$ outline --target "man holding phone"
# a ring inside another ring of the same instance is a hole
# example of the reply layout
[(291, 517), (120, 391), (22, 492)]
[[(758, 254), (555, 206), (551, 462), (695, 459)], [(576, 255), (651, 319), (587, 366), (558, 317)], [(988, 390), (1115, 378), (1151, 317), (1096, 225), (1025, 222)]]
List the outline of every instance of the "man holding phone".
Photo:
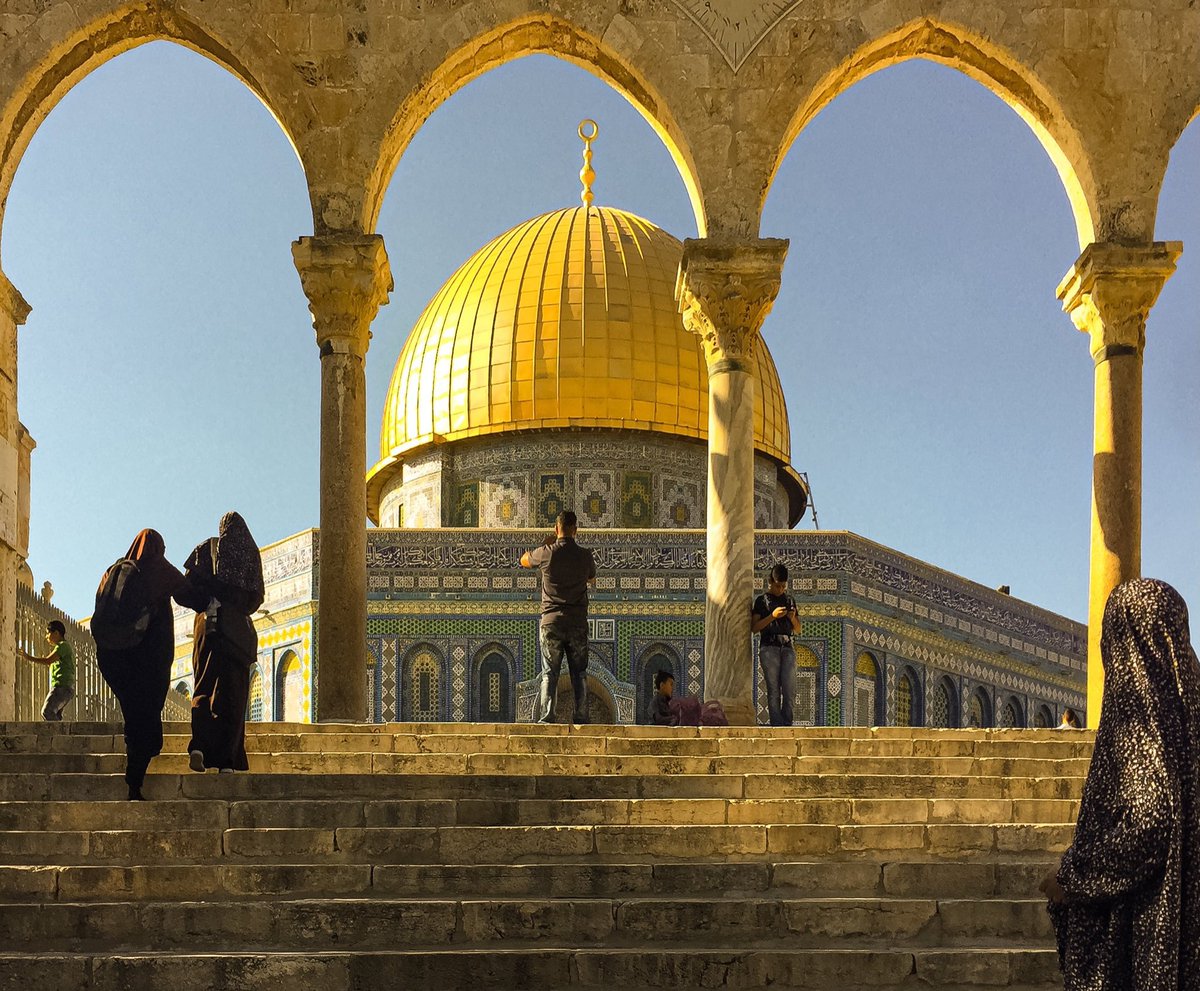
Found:
[(793, 722), (793, 703), (795, 691), (795, 652), (792, 638), (799, 634), (801, 627), (794, 599), (787, 594), (788, 570), (783, 564), (775, 564), (770, 573), (766, 592), (755, 599), (752, 608), (752, 632), (760, 636), (760, 663), (764, 676), (768, 700), (770, 726), (791, 726)]

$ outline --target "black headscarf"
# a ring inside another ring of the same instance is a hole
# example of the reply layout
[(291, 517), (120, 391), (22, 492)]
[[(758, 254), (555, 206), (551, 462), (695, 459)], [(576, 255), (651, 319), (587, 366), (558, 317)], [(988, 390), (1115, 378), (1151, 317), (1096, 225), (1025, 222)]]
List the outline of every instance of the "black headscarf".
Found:
[(1101, 646), (1105, 677), (1102, 712), (1073, 844), (1064, 856), (1057, 878), (1068, 899), (1053, 909), (1067, 991), (1167, 991), (1200, 989), (1200, 779), (1197, 762), (1200, 727), (1200, 670), (1190, 643), (1187, 608), (1176, 590), (1159, 580), (1139, 579), (1122, 584), (1111, 594), (1104, 613)]
[(243, 518), (237, 512), (228, 512), (221, 518), (215, 551), (214, 570), (215, 577), (223, 583), (240, 589), (260, 598), (264, 595), (264, 581), (260, 551)]
[[(265, 589), (260, 552), (243, 518), (237, 512), (229, 512), (222, 517), (217, 537), (203, 542), (194, 549), (186, 564), (187, 576), (203, 588), (216, 584), (212, 591), (220, 597), (229, 595), (230, 590), (237, 593), (231, 597), (241, 609), (251, 612), (259, 608), (265, 596)], [(197, 609), (203, 609), (203, 604), (197, 604), (190, 599), (185, 604)]]

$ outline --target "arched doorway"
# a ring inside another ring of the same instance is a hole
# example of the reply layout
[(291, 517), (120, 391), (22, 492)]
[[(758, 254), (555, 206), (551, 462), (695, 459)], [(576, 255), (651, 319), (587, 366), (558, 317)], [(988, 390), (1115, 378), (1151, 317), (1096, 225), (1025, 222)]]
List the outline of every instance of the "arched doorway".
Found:
[(1038, 706), (1035, 712), (1034, 723), (1034, 728), (1043, 729), (1054, 727), (1054, 721), (1053, 716), (1049, 707), (1043, 704)]
[(818, 708), (820, 672), (820, 661), (813, 650), (803, 645), (795, 645), (796, 663), (796, 679), (793, 703), (793, 725), (814, 726), (822, 722)]
[(443, 707), (441, 699), (444, 685), (441, 656), (431, 645), (423, 644), (412, 649), (406, 658), (401, 672), (401, 720), (416, 722), (435, 722), (442, 718)]
[(477, 656), (473, 686), (471, 715), (473, 720), (483, 722), (508, 723), (514, 720), (514, 699), (511, 655), (498, 645), (483, 649)]
[(879, 664), (873, 654), (864, 651), (858, 655), (855, 665), (854, 690), (853, 700), (855, 725), (869, 727), (877, 724), (876, 709), (878, 692)]
[[(596, 677), (589, 675), (587, 679), (588, 689), (588, 715), (589, 723), (595, 725), (610, 725), (616, 723), (616, 707), (609, 691)], [(569, 675), (564, 668), (559, 680), (556, 704), (556, 723), (571, 723), (574, 707), (574, 695)]]
[(303, 718), (303, 674), (300, 659), (294, 650), (287, 650), (281, 656), (278, 662), (275, 684), (276, 688), (275, 716), (277, 720), (287, 722), (300, 722)]

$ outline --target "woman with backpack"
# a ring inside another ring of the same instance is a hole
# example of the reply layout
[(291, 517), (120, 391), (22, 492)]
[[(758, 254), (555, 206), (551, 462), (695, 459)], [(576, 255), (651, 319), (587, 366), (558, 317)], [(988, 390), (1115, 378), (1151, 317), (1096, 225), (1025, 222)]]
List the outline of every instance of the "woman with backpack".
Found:
[(224, 772), (249, 769), (245, 749), (245, 724), (250, 682), (250, 671), (257, 657), (257, 634), (250, 616), (262, 605), (265, 591), (260, 552), (243, 518), (234, 511), (222, 517), (218, 536), (196, 546), (185, 566), (185, 582), (175, 596), (177, 602), (196, 611), (193, 653), (194, 683), (192, 709), (192, 738), (189, 744), (189, 767), (198, 772), (214, 768)]
[(144, 800), (141, 790), (150, 761), (161, 752), (163, 744), (162, 710), (169, 687), (174, 648), (174, 634), (171, 598), (184, 581), (183, 576), (165, 557), (165, 541), (155, 529), (144, 529), (138, 534), (125, 557), (108, 569), (97, 592), (92, 631), (97, 644), (97, 662), (102, 675), (116, 696), (122, 710), (127, 758), (125, 777), (130, 801)]

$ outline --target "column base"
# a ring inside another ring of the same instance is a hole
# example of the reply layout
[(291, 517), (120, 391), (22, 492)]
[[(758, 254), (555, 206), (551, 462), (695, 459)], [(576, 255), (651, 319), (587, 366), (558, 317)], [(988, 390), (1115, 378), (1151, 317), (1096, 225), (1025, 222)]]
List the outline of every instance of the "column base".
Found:
[(719, 699), (721, 703), (730, 726), (753, 726), (757, 724), (757, 712), (752, 706), (732, 700)]

